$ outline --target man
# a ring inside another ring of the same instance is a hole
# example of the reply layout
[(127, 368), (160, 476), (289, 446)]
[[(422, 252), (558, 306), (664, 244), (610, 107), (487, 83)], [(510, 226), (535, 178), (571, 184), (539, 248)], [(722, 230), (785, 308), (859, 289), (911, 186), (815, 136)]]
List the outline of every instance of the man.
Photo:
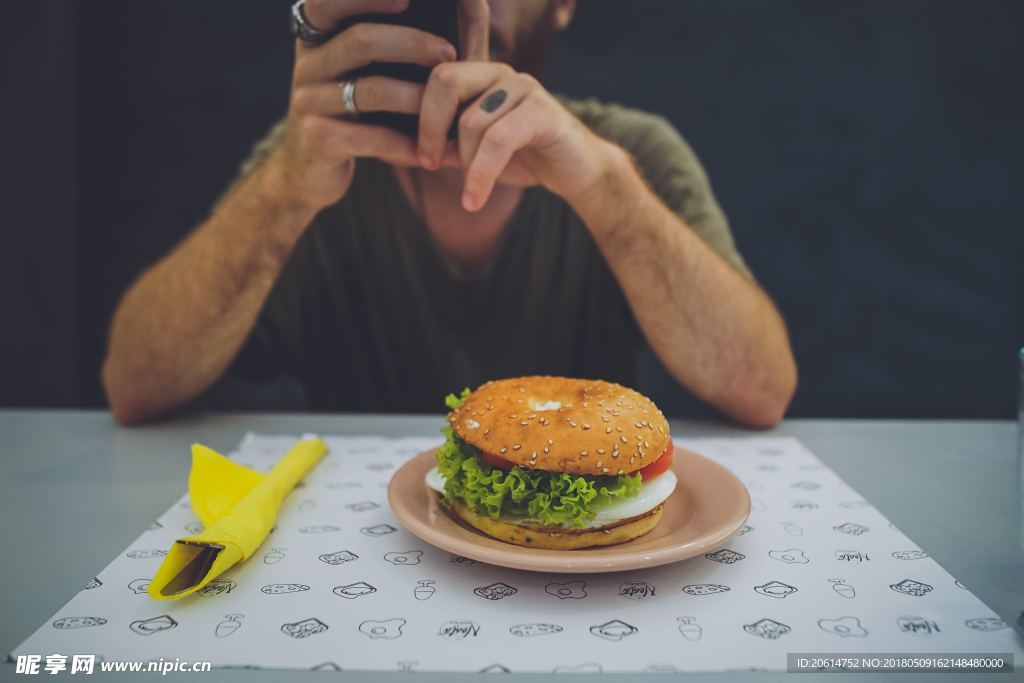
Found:
[[(288, 115), (244, 166), (242, 175), (201, 226), (129, 288), (114, 317), (103, 377), (113, 414), (128, 424), (168, 411), (201, 393), (229, 370), (253, 379), (287, 372), (303, 383), (313, 409), (433, 412), (444, 393), (499, 377), (542, 373), (597, 377), (634, 384), (634, 354), (645, 338), (676, 380), (719, 409), (745, 423), (765, 427), (779, 422), (794, 391), (796, 372), (783, 320), (744, 266), (699, 164), (683, 140), (663, 119), (619, 107), (557, 99), (534, 76), (549, 38), (570, 24), (576, 0), (459, 0), (461, 55), (443, 38), (405, 27), (360, 22), (319, 44), (315, 40), (345, 18), (367, 12), (400, 12), (409, 0), (308, 0), (297, 8), (299, 31)], [(375, 76), (346, 81), (346, 74), (372, 61), (417, 63), (432, 69), (425, 86)], [(359, 121), (352, 111), (420, 114), (416, 138)], [(455, 141), (446, 138), (453, 121), (459, 129)]]

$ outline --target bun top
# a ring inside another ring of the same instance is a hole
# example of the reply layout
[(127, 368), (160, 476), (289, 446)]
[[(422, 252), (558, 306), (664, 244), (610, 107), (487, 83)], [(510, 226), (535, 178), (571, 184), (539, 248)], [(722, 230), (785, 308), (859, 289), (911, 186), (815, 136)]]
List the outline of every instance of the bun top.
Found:
[(548, 376), (533, 376), (487, 382), (472, 393), (459, 408), (449, 413), (448, 420), (458, 436), (475, 447), (528, 469), (595, 475), (629, 474), (653, 462), (664, 452), (670, 438), (667, 420), (650, 399), (631, 389), (612, 382)]

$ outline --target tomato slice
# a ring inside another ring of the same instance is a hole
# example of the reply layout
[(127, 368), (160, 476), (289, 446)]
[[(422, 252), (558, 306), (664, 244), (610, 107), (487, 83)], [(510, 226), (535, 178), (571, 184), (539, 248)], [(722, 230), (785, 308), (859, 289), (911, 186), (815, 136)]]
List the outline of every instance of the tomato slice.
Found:
[(481, 460), (497, 468), (505, 470), (511, 470), (516, 464), (498, 456), (485, 451), (481, 451), (480, 456)]
[(674, 456), (674, 445), (671, 439), (670, 439), (666, 448), (659, 458), (650, 464), (639, 470), (643, 481), (647, 481), (662, 474), (670, 468), (673, 462)]

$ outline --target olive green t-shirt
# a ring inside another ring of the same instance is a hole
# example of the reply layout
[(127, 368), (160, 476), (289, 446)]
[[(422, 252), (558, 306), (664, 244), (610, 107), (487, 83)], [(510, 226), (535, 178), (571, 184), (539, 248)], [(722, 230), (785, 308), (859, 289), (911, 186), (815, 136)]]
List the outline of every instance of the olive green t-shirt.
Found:
[[(320, 212), (295, 246), (231, 372), (249, 379), (270, 379), (282, 372), (291, 374), (306, 390), (308, 407), (313, 410), (394, 412), (436, 412), (443, 408), (443, 395), (498, 378), (531, 374), (550, 374), (603, 379), (636, 386), (636, 356), (644, 340), (621, 288), (583, 222), (563, 200), (540, 186), (526, 189), (515, 212), (499, 236), (492, 259), (481, 272), (465, 276), (440, 249), (403, 194), (390, 167), (374, 159), (360, 159), (346, 197)], [(749, 274), (735, 247), (726, 221), (694, 152), (664, 118), (594, 100), (562, 102), (599, 135), (630, 151), (648, 182), (661, 199), (737, 270)], [(260, 162), (281, 131), (278, 126), (243, 166), (243, 174)]]

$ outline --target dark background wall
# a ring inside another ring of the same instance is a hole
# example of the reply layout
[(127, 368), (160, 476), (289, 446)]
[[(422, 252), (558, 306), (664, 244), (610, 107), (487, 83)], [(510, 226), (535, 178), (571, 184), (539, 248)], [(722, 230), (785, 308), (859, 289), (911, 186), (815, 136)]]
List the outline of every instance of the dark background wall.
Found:
[[(1024, 58), (1024, 4), (1013, 0), (868, 0), (856, 3), (813, 0), (591, 0), (556, 48), (547, 80), (550, 88), (578, 96), (593, 95), (664, 114), (682, 131), (702, 158), (749, 264), (787, 317), (802, 376), (792, 416), (1009, 417), (1015, 408), (1016, 349), (1023, 342), (1024, 120), (1021, 89)], [(4, 2), (0, 17), (13, 32), (2, 47), (4, 152), (0, 161), (0, 321), (0, 405), (103, 405), (98, 376), (106, 327), (120, 291), (144, 268), (200, 221), (251, 145), (285, 109), (292, 48), (285, 21), (287, 1), (232, 0), (137, 4), (125, 0)], [(700, 410), (647, 357), (644, 388), (672, 415)], [(236, 391), (221, 387), (210, 404), (242, 405)]]

